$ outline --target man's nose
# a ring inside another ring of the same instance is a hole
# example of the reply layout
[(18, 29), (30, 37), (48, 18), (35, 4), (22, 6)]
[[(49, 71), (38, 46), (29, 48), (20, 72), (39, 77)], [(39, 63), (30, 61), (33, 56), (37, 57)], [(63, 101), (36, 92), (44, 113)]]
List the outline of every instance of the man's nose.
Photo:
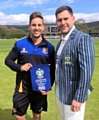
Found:
[(64, 18), (63, 20), (62, 18), (61, 24), (64, 24), (65, 22)]
[(38, 29), (39, 26), (37, 25), (36, 24), (35, 29)]

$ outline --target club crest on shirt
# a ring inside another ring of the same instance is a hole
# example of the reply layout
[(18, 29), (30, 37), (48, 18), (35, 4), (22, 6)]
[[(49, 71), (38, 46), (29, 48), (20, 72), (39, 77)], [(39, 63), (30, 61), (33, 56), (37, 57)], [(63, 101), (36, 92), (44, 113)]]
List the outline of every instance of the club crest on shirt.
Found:
[(45, 55), (46, 54), (48, 53), (48, 48), (43, 48), (42, 51)]
[(65, 64), (72, 64), (70, 60), (70, 56), (68, 55), (66, 55), (65, 58)]
[(26, 53), (29, 52), (25, 49), (27, 48), (22, 48), (21, 53)]

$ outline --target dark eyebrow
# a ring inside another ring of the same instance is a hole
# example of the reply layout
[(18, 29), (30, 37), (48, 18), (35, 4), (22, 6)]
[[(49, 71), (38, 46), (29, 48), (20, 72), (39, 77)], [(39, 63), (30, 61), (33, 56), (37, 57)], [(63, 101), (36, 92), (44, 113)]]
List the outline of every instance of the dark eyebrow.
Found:
[(61, 22), (63, 20), (67, 20), (69, 18), (67, 17), (65, 18), (60, 18), (56, 20), (59, 22)]
[[(33, 23), (33, 24), (30, 25), (35, 26), (37, 25)], [(37, 24), (38, 26), (42, 26), (42, 24)]]

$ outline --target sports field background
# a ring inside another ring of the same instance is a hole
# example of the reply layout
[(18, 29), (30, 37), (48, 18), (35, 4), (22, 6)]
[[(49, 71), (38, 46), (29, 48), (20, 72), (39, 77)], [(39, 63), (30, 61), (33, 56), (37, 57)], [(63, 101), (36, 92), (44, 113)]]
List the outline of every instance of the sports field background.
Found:
[[(12, 96), (14, 91), (15, 81), (15, 72), (11, 71), (8, 67), (5, 66), (4, 61), (5, 58), (8, 53), (12, 47), (15, 41), (16, 40), (0, 40), (0, 120), (15, 120), (14, 116), (11, 115), (12, 103)], [(99, 38), (95, 38), (94, 40), (95, 46), (95, 69), (91, 84), (93, 85), (94, 90), (91, 95), (90, 95), (88, 100), (86, 104), (85, 119), (86, 120), (99, 120)], [(55, 86), (53, 86), (52, 91), (49, 93), (48, 98), (48, 112), (43, 112), (42, 115), (42, 120), (60, 120), (60, 119), (56, 105), (55, 100)], [(30, 110), (28, 108), (27, 116), (27, 120), (31, 120), (32, 115)], [(48, 40), (55, 46), (57, 45), (58, 40)]]

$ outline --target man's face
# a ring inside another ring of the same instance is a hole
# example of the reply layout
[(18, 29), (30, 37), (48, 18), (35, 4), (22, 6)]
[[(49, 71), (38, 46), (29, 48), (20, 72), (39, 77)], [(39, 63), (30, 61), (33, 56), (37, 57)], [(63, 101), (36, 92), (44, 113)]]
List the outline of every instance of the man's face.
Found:
[(34, 18), (33, 20), (32, 18), (30, 25), (29, 23), (30, 36), (33, 38), (39, 38), (41, 36), (42, 32), (44, 29), (43, 20), (40, 18)]
[(58, 27), (64, 36), (72, 29), (74, 22), (75, 19), (73, 15), (72, 15), (66, 10), (65, 10), (62, 12), (57, 14), (56, 21), (56, 23)]

